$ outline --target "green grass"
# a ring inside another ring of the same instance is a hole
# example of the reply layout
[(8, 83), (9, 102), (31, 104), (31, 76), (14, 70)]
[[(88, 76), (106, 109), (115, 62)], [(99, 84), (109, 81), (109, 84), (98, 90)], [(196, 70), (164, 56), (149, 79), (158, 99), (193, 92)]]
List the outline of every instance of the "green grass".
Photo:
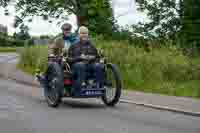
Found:
[(33, 46), (29, 47), (25, 47), (24, 49), (22, 49), (19, 51), (20, 55), (20, 60), (17, 65), (17, 67), (23, 70), (28, 73), (33, 75), (36, 69), (37, 68), (38, 68), (42, 71), (44, 72), (46, 70), (47, 64), (48, 51), (47, 47), (43, 46)]
[[(184, 55), (174, 46), (170, 46), (155, 48), (150, 52), (145, 52), (144, 47), (137, 47), (126, 44), (126, 42), (120, 42), (97, 40), (92, 40), (98, 48), (103, 50), (103, 54), (107, 57), (109, 61), (117, 65), (119, 68), (122, 75), (124, 89), (129, 89), (146, 92), (156, 93), (170, 95), (190, 97), (200, 98), (200, 65), (200, 58), (190, 58)], [(34, 74), (35, 69), (39, 68), (43, 71), (45, 71), (47, 62), (47, 54), (48, 52), (47, 47), (41, 46), (35, 47), (28, 47), (20, 52), (21, 57), (18, 66), (25, 71), (31, 74)]]
[(0, 52), (16, 52), (17, 50), (17, 48), (15, 47), (0, 47)]
[(26, 67), (23, 65), (19, 63), (15, 66), (19, 69), (20, 69), (29, 74), (34, 75), (35, 71), (36, 70), (31, 67), (27, 66)]
[(146, 85), (140, 86), (144, 88), (133, 88), (133, 90), (135, 90), (150, 93), (156, 93), (161, 94), (174, 96), (191, 97), (196, 98), (200, 98), (200, 84), (199, 80), (188, 80), (190, 81), (182, 82), (172, 82), (174, 81), (169, 82), (165, 81), (159, 82), (152, 83), (154, 82), (148, 83), (145, 82), (145, 84)]

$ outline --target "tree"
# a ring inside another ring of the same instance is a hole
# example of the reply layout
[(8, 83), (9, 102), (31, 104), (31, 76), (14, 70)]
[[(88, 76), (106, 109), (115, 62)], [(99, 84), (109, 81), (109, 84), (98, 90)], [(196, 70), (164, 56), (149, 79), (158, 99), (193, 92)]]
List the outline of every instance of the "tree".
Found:
[(0, 0), (0, 7), (6, 7), (10, 1), (11, 0)]
[(38, 37), (41, 39), (48, 39), (52, 38), (48, 35), (42, 35)]
[(105, 34), (104, 30), (108, 30), (110, 26), (112, 30), (113, 19), (112, 10), (110, 6), (109, 0), (18, 0), (17, 5), (17, 9), (16, 7), (17, 12), (20, 12), (20, 16), (18, 16), (18, 21), (19, 19), (23, 20), (22, 23), (27, 17), (30, 21), (30, 17), (37, 16), (42, 16), (44, 20), (49, 20), (50, 22), (52, 17), (53, 18), (59, 20), (64, 20), (64, 22), (67, 18), (65, 17), (71, 14), (75, 14), (76, 16), (78, 26), (84, 25), (89, 26), (89, 29), (93, 32), (95, 32)]
[(30, 39), (29, 30), (28, 26), (27, 26), (23, 24), (21, 25), (20, 25), (19, 29), (20, 27), (20, 32), (14, 34), (13, 36), (17, 39), (23, 40), (27, 40)]
[(89, 4), (88, 15), (88, 23), (90, 24), (86, 25), (89, 27), (90, 31), (94, 33), (95, 34), (99, 35), (100, 34), (104, 35), (104, 37), (109, 38), (112, 36), (113, 30), (115, 23), (115, 19), (114, 19), (112, 10), (111, 6), (109, 2), (109, 0), (90, 0)]
[(184, 11), (183, 28), (183, 37), (182, 37), (184, 45), (187, 46), (191, 47), (193, 45), (198, 46), (196, 47), (200, 48), (200, 30), (199, 32), (200, 26), (200, 14), (199, 16), (200, 8), (200, 1), (198, 0), (185, 0), (184, 3)]
[(182, 27), (183, 8), (183, 0), (136, 0), (139, 6), (137, 10), (146, 12), (149, 19), (149, 21), (144, 23), (140, 23), (137, 25), (133, 25), (133, 28), (136, 33), (139, 33), (147, 37), (152, 38), (158, 37), (161, 38), (166, 38), (175, 39), (177, 33), (181, 31)]
[(8, 8), (7, 10), (6, 8), (10, 2), (12, 0), (0, 0), (0, 7), (3, 7), (4, 9), (4, 15), (8, 16), (9, 14)]

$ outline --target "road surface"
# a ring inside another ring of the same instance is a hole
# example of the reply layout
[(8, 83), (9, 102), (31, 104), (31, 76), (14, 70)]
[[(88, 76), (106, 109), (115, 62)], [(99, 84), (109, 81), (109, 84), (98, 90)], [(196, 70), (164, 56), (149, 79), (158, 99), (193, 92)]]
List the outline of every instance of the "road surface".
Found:
[[(63, 103), (59, 108), (55, 109), (48, 107), (44, 99), (41, 94), (41, 89), (20, 84), (13, 81), (0, 78), (0, 133), (200, 133), (200, 118), (170, 112), (166, 111), (161, 111), (134, 105), (121, 103), (114, 108), (109, 108), (103, 105), (101, 101), (97, 99), (63, 99)], [(14, 61), (10, 58), (15, 57), (12, 55), (8, 57), (6, 56), (0, 57), (0, 61)]]
[(64, 99), (63, 102), (59, 108), (55, 109), (48, 107), (40, 93), (39, 88), (35, 88), (16, 83), (8, 80), (0, 79), (0, 132), (5, 133), (200, 133), (200, 117), (195, 117), (183, 115), (165, 111), (161, 111), (142, 107), (136, 106), (129, 104), (120, 104), (113, 108), (108, 108), (103, 105), (100, 100), (92, 99), (87, 100), (81, 99), (83, 100)]
[(9, 62), (7, 63), (13, 62), (14, 64), (17, 60), (18, 55), (14, 53), (0, 53), (0, 63)]

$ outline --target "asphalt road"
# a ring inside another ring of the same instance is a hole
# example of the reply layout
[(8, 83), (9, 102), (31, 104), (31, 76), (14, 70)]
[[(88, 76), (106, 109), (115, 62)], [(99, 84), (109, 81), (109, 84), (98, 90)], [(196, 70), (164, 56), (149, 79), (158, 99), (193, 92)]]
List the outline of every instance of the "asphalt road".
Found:
[(100, 100), (92, 99), (64, 99), (63, 102), (59, 108), (55, 109), (48, 107), (46, 103), (41, 95), (40, 89), (16, 83), (8, 80), (0, 79), (0, 132), (3, 133), (200, 133), (200, 117), (192, 117), (165, 111), (161, 111), (142, 107), (129, 104), (119, 104), (114, 108), (109, 108), (103, 105)]
[[(165, 111), (161, 111), (134, 105), (121, 103), (114, 108), (108, 108), (102, 104), (101, 100), (97, 99), (64, 99), (63, 102), (59, 108), (55, 109), (48, 107), (42, 95), (41, 89), (23, 85), (10, 80), (0, 79), (0, 133), (200, 133), (200, 118)], [(15, 55), (11, 54), (3, 55), (5, 54), (0, 54), (0, 62), (16, 62)]]
[(17, 61), (17, 54), (13, 53), (0, 53), (0, 63), (9, 62), (13, 62), (13, 63)]

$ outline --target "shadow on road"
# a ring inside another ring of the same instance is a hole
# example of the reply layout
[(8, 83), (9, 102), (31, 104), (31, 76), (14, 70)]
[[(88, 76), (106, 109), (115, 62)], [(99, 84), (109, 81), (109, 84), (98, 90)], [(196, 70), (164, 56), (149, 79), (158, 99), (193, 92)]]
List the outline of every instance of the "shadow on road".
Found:
[(100, 109), (104, 109), (107, 107), (99, 102), (100, 103), (91, 102), (90, 100), (89, 102), (85, 101), (76, 100), (66, 99), (68, 100), (63, 100), (63, 101), (60, 107), (65, 108), (72, 108), (87, 109), (98, 109), (96, 108)]

